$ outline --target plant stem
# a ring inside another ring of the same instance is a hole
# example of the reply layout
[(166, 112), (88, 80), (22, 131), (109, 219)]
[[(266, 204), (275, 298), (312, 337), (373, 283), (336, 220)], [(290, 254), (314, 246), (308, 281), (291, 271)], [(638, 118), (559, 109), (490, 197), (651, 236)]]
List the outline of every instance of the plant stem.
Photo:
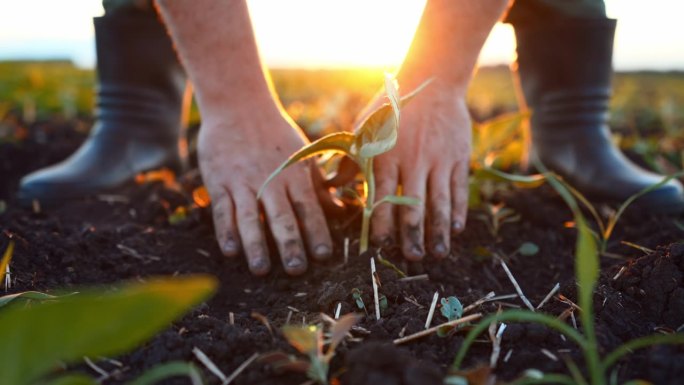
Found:
[(365, 160), (364, 168), (365, 178), (365, 184), (364, 188), (366, 197), (364, 205), (362, 220), (362, 225), (360, 237), (360, 245), (359, 254), (360, 254), (368, 250), (369, 242), (370, 221), (373, 211), (373, 207), (375, 200), (375, 184), (373, 168), (373, 158), (369, 158)]

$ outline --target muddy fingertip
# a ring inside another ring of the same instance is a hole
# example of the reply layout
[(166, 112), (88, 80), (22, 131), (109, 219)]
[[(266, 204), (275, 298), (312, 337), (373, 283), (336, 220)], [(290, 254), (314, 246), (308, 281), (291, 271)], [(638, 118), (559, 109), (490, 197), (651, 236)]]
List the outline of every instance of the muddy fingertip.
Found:
[(324, 244), (320, 244), (314, 248), (313, 257), (317, 260), (322, 261), (330, 259), (332, 256), (332, 248), (328, 245)]

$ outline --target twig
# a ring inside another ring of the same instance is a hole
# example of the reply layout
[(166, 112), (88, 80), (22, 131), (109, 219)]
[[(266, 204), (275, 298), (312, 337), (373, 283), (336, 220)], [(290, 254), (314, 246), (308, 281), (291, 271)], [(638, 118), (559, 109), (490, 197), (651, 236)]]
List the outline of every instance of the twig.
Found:
[(438, 298), (439, 298), (439, 293), (436, 291), (434, 294), (425, 324), (425, 329), (429, 328), (433, 318)]
[(409, 276), (396, 280), (399, 282), (404, 282), (417, 281), (428, 280), (429, 278), (428, 274), (419, 274), (421, 275)]
[(536, 309), (540, 309), (541, 308), (552, 298), (555, 293), (559, 291), (560, 287), (560, 283), (556, 283), (556, 284), (552, 289), (537, 306)]
[(617, 273), (617, 274), (611, 279), (616, 280), (626, 271), (626, 266), (622, 266)]
[(472, 321), (481, 317), (483, 315), (480, 313), (476, 313), (471, 315), (460, 318), (455, 320), (449, 321), (433, 327), (410, 335), (402, 338), (395, 339), (393, 342), (396, 345), (402, 344), (413, 340), (421, 338), (434, 333), (439, 329), (443, 327), (448, 327), (453, 326)]
[(464, 308), (463, 313), (467, 313), (469, 311), (486, 302), (491, 298), (495, 296), (495, 292), (492, 291), (488, 293), (483, 297), (477, 300)]
[(341, 310), (342, 303), (340, 302), (339, 302), (335, 312), (335, 318), (336, 320), (339, 319), (340, 314)]
[(509, 279), (515, 288), (520, 298), (523, 302), (528, 308), (530, 310), (534, 312), (535, 309), (527, 298), (524, 294), (521, 288), (509, 269), (505, 262), (501, 259), (500, 263), (507, 275)]
[(228, 385), (252, 363), (253, 361), (257, 359), (259, 355), (258, 353), (255, 353), (242, 363), (239, 367), (235, 369), (235, 371), (222, 382), (222, 385)]
[(223, 385), (227, 381), (227, 377), (225, 375), (215, 364), (203, 351), (194, 346), (192, 352), (199, 361), (213, 374), (220, 379)]
[(101, 368), (86, 356), (83, 357), (83, 358), (85, 362), (93, 371), (97, 372), (100, 376), (98, 380), (98, 382), (102, 381), (110, 377), (110, 373)]
[(558, 361), (558, 357), (550, 351), (542, 348), (541, 351), (544, 355), (548, 357), (554, 361)]
[(344, 242), (344, 264), (345, 266), (348, 262), (349, 256), (349, 244), (350, 242), (348, 237), (345, 237)]
[(490, 368), (496, 368), (496, 364), (500, 355), (501, 347), (502, 336), (507, 326), (507, 325), (503, 323), (499, 325), (498, 330), (495, 335), (492, 341), (492, 352), (490, 358)]
[(229, 312), (229, 323), (230, 325), (234, 325), (235, 321), (234, 317), (234, 313), (233, 312)]
[(378, 285), (376, 281), (376, 269), (375, 262), (373, 257), (370, 258), (371, 271), (371, 275), (374, 294), (375, 312), (376, 316), (376, 320), (380, 320), (381, 318), (379, 302), (378, 287)]
[(285, 323), (287, 325), (289, 325), (293, 314), (293, 311), (291, 310), (289, 310)]
[(514, 349), (509, 349), (505, 356), (504, 357), (503, 361), (506, 363), (507, 363), (512, 355)]
[(251, 312), (251, 317), (259, 321), (266, 327), (268, 331), (271, 335), (271, 337), (275, 337), (274, 336), (273, 330), (267, 317), (260, 313), (256, 312)]

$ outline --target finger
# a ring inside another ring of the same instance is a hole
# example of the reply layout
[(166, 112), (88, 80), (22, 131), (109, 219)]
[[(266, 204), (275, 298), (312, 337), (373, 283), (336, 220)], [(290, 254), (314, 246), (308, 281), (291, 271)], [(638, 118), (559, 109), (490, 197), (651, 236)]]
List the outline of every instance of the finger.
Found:
[(332, 255), (332, 241), (325, 217), (322, 209), (317, 200), (312, 187), (310, 183), (294, 183), (288, 187), (290, 199), (293, 208), (303, 233), (308, 252), (312, 256), (318, 260), (322, 260), (329, 259)]
[(428, 189), (428, 200), (427, 204), (428, 212), (428, 234), (427, 241), (432, 252), (436, 257), (441, 258), (445, 257), (449, 254), (450, 244), (451, 203), (450, 184), (450, 169), (442, 168), (435, 169), (430, 173)]
[[(383, 247), (388, 247), (395, 243), (396, 239), (395, 212), (395, 207), (391, 204), (385, 203), (374, 209), (371, 221), (371, 239), (374, 244)], [(380, 165), (375, 169), (376, 187), (376, 201), (377, 201), (388, 195), (396, 195), (399, 176), (398, 168), (392, 164), (390, 165)]]
[(412, 170), (405, 179), (402, 175), (403, 191), (403, 195), (413, 197), (420, 200), (422, 204), (416, 205), (402, 205), (400, 208), (399, 229), (401, 234), (403, 255), (408, 259), (415, 261), (421, 260), (425, 256), (424, 241), (424, 224), (425, 202), (425, 193), (427, 181), (426, 173), (419, 170)]
[(464, 230), (467, 216), (469, 188), (468, 177), (468, 162), (462, 162), (457, 164), (452, 172), (451, 181), (451, 194), (452, 198), (451, 217), (451, 227), (452, 233), (457, 234)]
[(266, 275), (270, 270), (271, 265), (264, 231), (260, 216), (255, 194), (249, 190), (244, 190), (234, 193), (235, 200), (234, 202), (238, 228), (241, 240), (250, 271), (256, 275)]
[(222, 252), (225, 256), (234, 257), (238, 255), (240, 250), (240, 246), (238, 230), (235, 221), (234, 204), (229, 194), (225, 189), (221, 188), (218, 192), (210, 193), (210, 196), (214, 198), (212, 202), (212, 213), (214, 224), (216, 238)]
[(263, 195), (262, 201), (269, 226), (275, 240), (285, 271), (291, 275), (298, 275), (304, 273), (307, 268), (307, 262), (302, 240), (298, 227), (298, 223), (289, 201), (284, 187), (280, 186), (274, 186)]

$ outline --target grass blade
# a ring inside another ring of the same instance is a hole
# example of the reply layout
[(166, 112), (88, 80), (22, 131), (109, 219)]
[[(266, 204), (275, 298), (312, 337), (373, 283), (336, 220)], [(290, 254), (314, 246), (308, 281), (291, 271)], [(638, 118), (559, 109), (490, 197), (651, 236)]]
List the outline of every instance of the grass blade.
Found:
[(183, 376), (188, 377), (191, 381), (191, 385), (203, 385), (204, 383), (200, 372), (195, 365), (191, 363), (176, 361), (170, 362), (155, 366), (133, 381), (128, 383), (127, 385), (152, 385), (158, 383), (158, 382), (172, 377)]
[(586, 349), (588, 343), (585, 337), (568, 325), (556, 318), (548, 315), (522, 310), (511, 310), (496, 314), (490, 315), (479, 322), (467, 335), (462, 344), (452, 365), (451, 370), (458, 371), (470, 347), (478, 336), (487, 329), (492, 322), (534, 322), (546, 325), (558, 331), (576, 342), (582, 349)]
[(650, 335), (632, 340), (620, 346), (605, 357), (602, 363), (604, 370), (606, 370), (616, 363), (621, 357), (634, 351), (640, 349), (655, 345), (674, 344), (684, 344), (684, 334), (680, 333), (675, 333), (673, 334), (664, 334)]

